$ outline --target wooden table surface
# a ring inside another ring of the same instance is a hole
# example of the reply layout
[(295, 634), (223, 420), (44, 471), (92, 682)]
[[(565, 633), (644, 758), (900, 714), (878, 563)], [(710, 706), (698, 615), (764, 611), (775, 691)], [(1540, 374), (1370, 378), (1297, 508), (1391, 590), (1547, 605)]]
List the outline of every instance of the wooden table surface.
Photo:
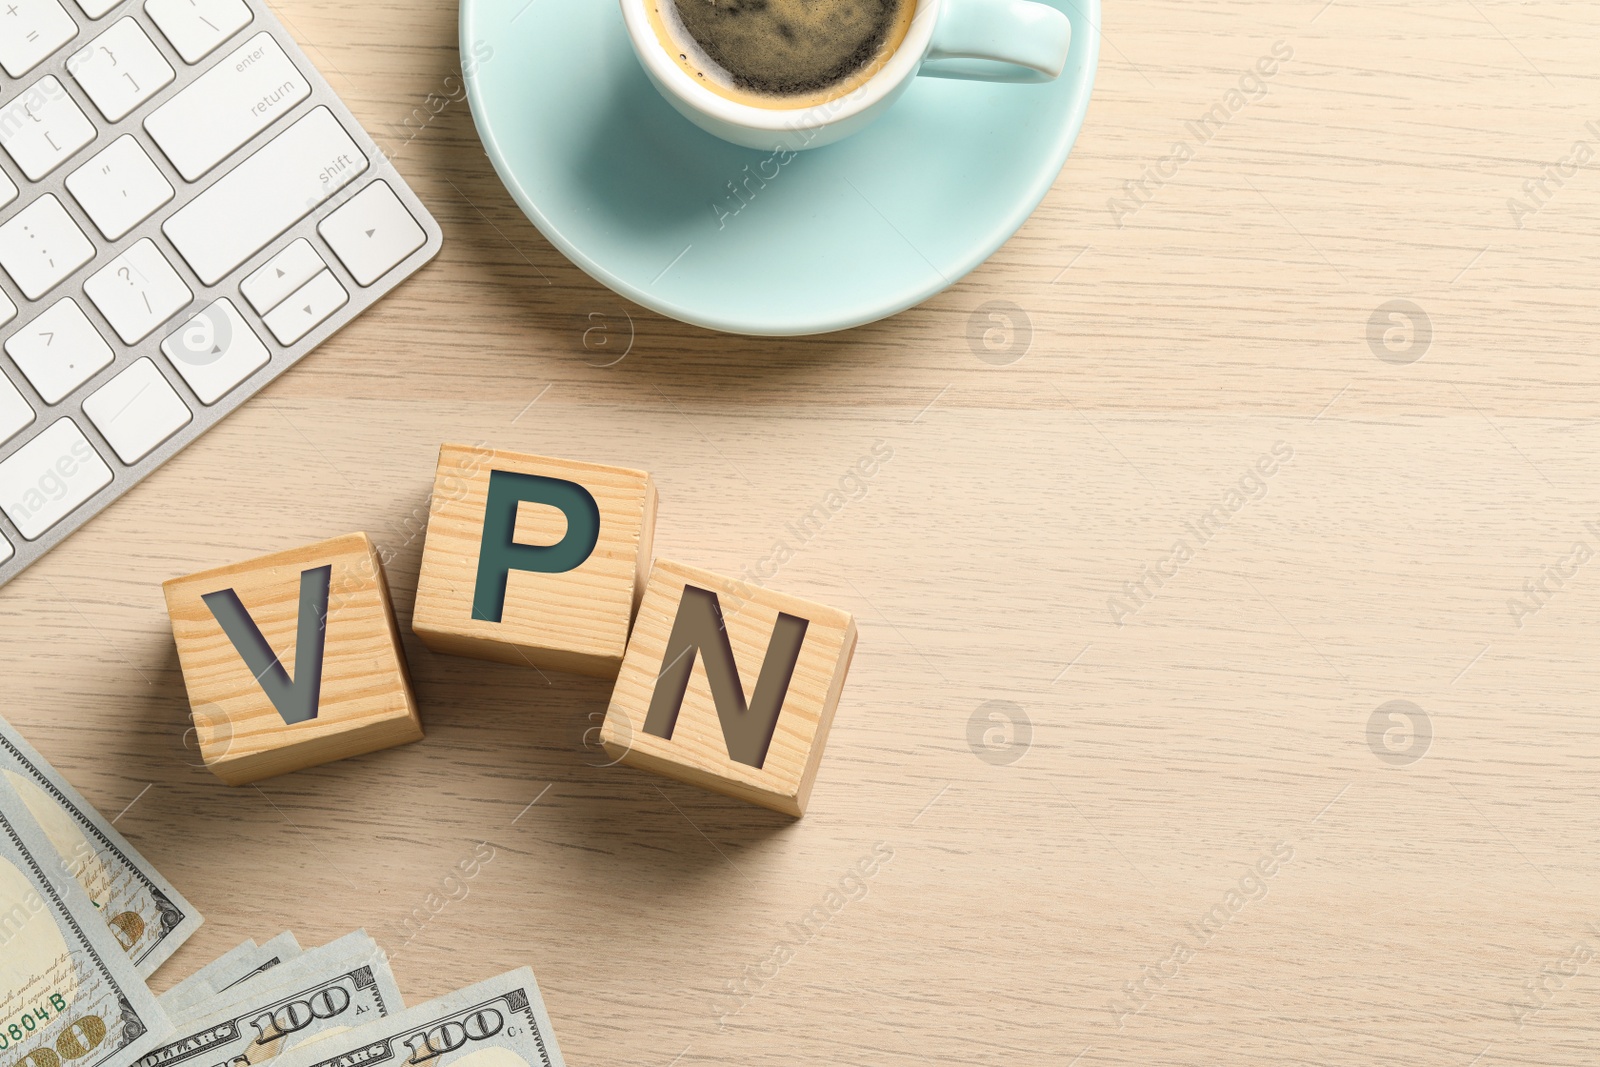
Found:
[[(1600, 128), (1592, 5), (1484, 0), (1111, 3), (1104, 15), (1101, 70), (1081, 138), (1053, 191), (1021, 233), (971, 276), (917, 310), (843, 335), (787, 342), (719, 336), (657, 317), (616, 297), (566, 261), (524, 220), (482, 156), (459, 85), (453, 4), (280, 2), (278, 10), (359, 117), (382, 139), (423, 107), (430, 115), (395, 158), (447, 235), (438, 260), (0, 594), (7, 714), (205, 912), (207, 925), (156, 978), (162, 989), (237, 941), (292, 928), (310, 945), (363, 925), (392, 952), (401, 987), (414, 1002), (525, 963), (536, 970), (571, 1065), (1025, 1064), (1594, 1064), (1600, 1039), (1597, 758), (1600, 754), (1600, 512), (1596, 281)], [(662, 491), (657, 554), (739, 575), (881, 441), (893, 458), (784, 565), (772, 585), (855, 613), (862, 637), (808, 817), (797, 822), (627, 769), (606, 767), (596, 739), (607, 684), (434, 655), (406, 637), (428, 735), (423, 743), (235, 790), (198, 767), (159, 583), (179, 574), (358, 529), (394, 553), (393, 594), (408, 624), (434, 459), (441, 440), (475, 441), (650, 469)], [(495, 857), (418, 930), (405, 922), (485, 840)]]

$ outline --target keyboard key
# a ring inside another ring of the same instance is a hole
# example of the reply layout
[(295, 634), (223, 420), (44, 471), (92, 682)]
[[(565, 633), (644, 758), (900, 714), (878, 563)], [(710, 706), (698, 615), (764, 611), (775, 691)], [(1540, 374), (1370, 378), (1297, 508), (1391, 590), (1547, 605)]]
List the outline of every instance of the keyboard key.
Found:
[(143, 125), (182, 176), (190, 182), (197, 179), (309, 96), (311, 87), (270, 34), (263, 32), (252, 38), (149, 115)]
[(114, 360), (112, 351), (72, 298), (62, 298), (5, 342), (5, 351), (23, 372), (47, 404), (56, 404)]
[(194, 295), (150, 238), (141, 239), (84, 281), (84, 290), (126, 344), (135, 344), (187, 305)]
[(17, 310), (13, 302), (2, 292), (0, 292), (0, 326), (3, 326), (14, 318)]
[(225, 298), (215, 302), (161, 343), (162, 351), (202, 402), (209, 407), (270, 361), (270, 352), (230, 301)]
[(0, 171), (0, 209), (15, 199), (18, 194), (17, 188), (5, 173)]
[(66, 186), (107, 240), (117, 240), (174, 197), (173, 188), (143, 149), (131, 135), (123, 135), (66, 177)]
[(0, 263), (29, 300), (36, 300), (94, 256), (94, 248), (53, 194), (45, 194), (22, 209), (11, 219), (0, 226)]
[(266, 324), (281, 344), (290, 345), (297, 341), (317, 325), (324, 321), (348, 301), (348, 295), (330, 271), (325, 270), (289, 297), (275, 309), (264, 317)]
[(326, 107), (315, 108), (168, 218), (162, 229), (205, 285), (213, 285), (366, 170), (369, 162)]
[(35, 412), (12, 382), (3, 375), (0, 375), (0, 444), (6, 443), (18, 433), (34, 422)]
[(373, 183), (319, 223), (318, 230), (360, 286), (367, 287), (426, 243), (425, 233), (385, 181)]
[(84, 411), (125, 464), (133, 465), (192, 420), (192, 413), (149, 358), (142, 358), (118, 374), (83, 402)]
[(124, 0), (77, 0), (77, 4), (90, 19), (99, 19), (119, 5)]
[(306, 239), (302, 238), (295, 241), (246, 278), (241, 284), (241, 292), (257, 312), (264, 315), (297, 289), (326, 268), (326, 263)]
[(107, 120), (113, 122), (120, 120), (174, 79), (174, 71), (137, 23), (130, 17), (121, 20), (68, 60), (67, 69)]
[(8, 0), (0, 9), (0, 64), (12, 78), (21, 77), (77, 34), (77, 25), (57, 0)]
[(251, 12), (243, 0), (147, 0), (145, 10), (187, 64), (194, 64), (209, 54), (251, 21)]
[(70, 418), (62, 418), (0, 464), (0, 506), (25, 539), (37, 539), (112, 481), (112, 472)]
[(30, 181), (40, 180), (95, 137), (94, 127), (54, 76), (47, 76), (31, 86), (0, 111), (0, 143)]

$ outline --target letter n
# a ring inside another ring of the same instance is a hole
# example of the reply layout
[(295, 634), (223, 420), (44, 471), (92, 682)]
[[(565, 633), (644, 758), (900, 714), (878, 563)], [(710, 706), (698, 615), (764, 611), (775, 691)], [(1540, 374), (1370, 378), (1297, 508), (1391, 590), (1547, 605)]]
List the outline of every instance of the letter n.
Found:
[(685, 585), (645, 720), (644, 732), (665, 739), (671, 739), (697, 656), (703, 663), (730, 759), (755, 768), (763, 766), (798, 659), (809, 622), (780, 611), (753, 694), (748, 705), (716, 593), (693, 585)]
[(292, 725), (318, 717), (332, 568), (331, 564), (302, 572), (295, 657), (296, 677), (292, 679), (232, 588), (206, 594), (201, 597), (286, 724)]
[[(473, 620), (501, 623), (509, 573), (513, 570), (546, 573), (558, 573), (573, 570), (587, 560), (599, 541), (600, 513), (593, 495), (577, 482), (537, 475), (495, 470), (490, 473), (472, 611)], [(519, 504), (526, 502), (547, 505), (561, 510), (568, 526), (560, 542), (548, 547), (516, 543), (515, 529)]]

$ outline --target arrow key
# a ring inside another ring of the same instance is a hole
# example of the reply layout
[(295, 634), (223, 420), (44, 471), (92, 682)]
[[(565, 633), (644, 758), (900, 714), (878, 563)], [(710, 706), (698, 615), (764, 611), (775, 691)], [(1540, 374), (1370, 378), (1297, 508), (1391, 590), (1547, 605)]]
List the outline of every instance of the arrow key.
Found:
[(287, 346), (295, 343), (348, 302), (348, 294), (329, 270), (325, 269), (309, 282), (300, 288), (264, 317), (265, 323), (280, 343)]
[(162, 341), (161, 350), (204, 405), (213, 405), (271, 360), (269, 351), (230, 300), (221, 297)]
[(427, 236), (385, 181), (374, 182), (318, 224), (318, 230), (359, 284), (364, 287), (372, 284), (425, 244)]
[(307, 239), (301, 238), (293, 242), (244, 279), (240, 287), (241, 293), (259, 314), (265, 315), (292, 293), (325, 269), (327, 265)]

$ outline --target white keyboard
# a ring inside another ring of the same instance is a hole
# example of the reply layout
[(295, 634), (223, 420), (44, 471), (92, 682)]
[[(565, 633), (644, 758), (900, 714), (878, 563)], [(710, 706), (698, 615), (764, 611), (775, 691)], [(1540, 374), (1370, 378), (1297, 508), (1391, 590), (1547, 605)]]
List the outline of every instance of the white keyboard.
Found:
[(0, 386), (0, 584), (4, 583), (435, 255), (441, 243), (439, 227), (260, 0), (0, 0)]

